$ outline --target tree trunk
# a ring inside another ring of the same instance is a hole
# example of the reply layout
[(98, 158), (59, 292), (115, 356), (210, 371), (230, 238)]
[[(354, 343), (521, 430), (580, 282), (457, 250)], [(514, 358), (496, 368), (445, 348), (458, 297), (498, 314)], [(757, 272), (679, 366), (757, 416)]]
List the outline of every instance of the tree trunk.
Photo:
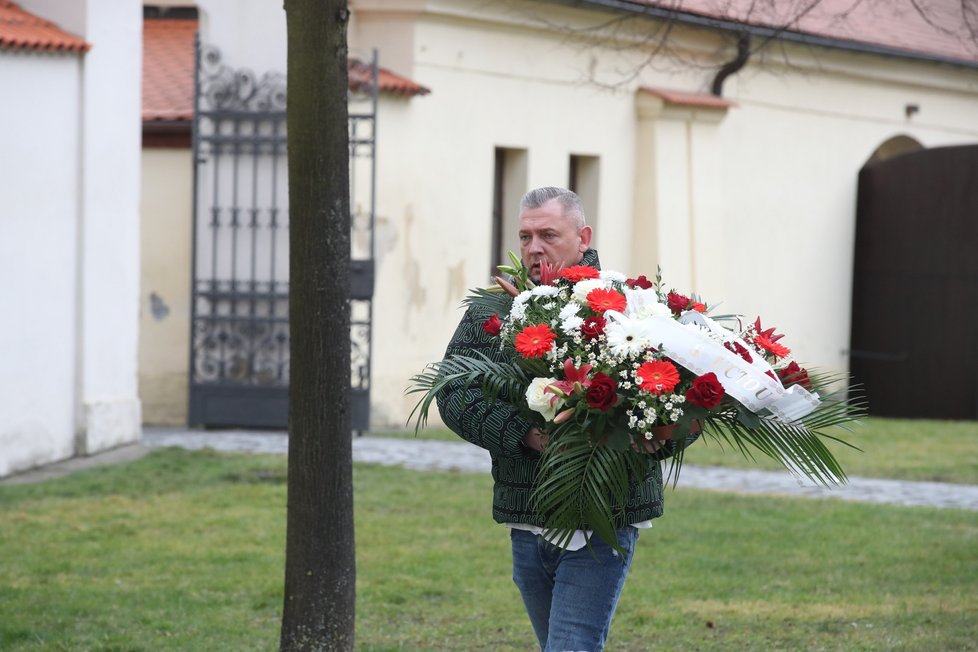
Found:
[(346, 0), (285, 0), (288, 40), (288, 155), (290, 222), (290, 309), (291, 367), (289, 409), (288, 493), (285, 589), (280, 650), (354, 650), (355, 566), (351, 434), (349, 406), (350, 372), (350, 322), (349, 301), (350, 235), (347, 82)]

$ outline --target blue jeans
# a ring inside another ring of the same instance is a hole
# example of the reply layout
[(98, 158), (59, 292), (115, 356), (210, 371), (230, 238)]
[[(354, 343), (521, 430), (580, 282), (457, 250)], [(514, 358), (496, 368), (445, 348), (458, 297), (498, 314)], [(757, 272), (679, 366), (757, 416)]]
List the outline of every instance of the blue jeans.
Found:
[(543, 537), (524, 530), (512, 529), (513, 579), (520, 591), (531, 622), (543, 652), (600, 652), (606, 640), (613, 615), (629, 569), (639, 531), (631, 526), (617, 530), (618, 543), (627, 554), (622, 557), (596, 535), (592, 539), (592, 550), (585, 547), (575, 551), (567, 551), (546, 541)]

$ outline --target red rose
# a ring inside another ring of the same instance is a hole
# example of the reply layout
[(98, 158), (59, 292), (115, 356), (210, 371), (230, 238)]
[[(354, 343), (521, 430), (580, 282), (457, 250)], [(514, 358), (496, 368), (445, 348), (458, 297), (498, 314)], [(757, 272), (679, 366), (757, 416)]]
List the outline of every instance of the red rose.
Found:
[(581, 327), (581, 332), (584, 339), (590, 341), (598, 339), (604, 332), (606, 321), (603, 317), (600, 316), (586, 317)]
[(616, 392), (617, 386), (616, 382), (604, 373), (598, 372), (594, 376), (585, 396), (588, 404), (591, 408), (599, 409), (605, 411), (609, 410), (617, 403), (617, 396)]
[(575, 283), (585, 279), (595, 279), (600, 277), (600, 273), (596, 268), (584, 265), (580, 265), (567, 268), (561, 271), (559, 277)]
[(667, 296), (667, 305), (673, 313), (677, 315), (684, 310), (686, 310), (690, 303), (689, 297), (673, 292), (669, 292)]
[(698, 377), (693, 381), (692, 386), (686, 393), (686, 398), (691, 404), (709, 409), (711, 409), (717, 405), (725, 395), (725, 390), (718, 380), (716, 374), (711, 372)]
[(649, 281), (645, 275), (642, 275), (637, 278), (633, 279), (627, 279), (626, 284), (629, 288), (649, 289), (653, 288), (654, 284)]
[(501, 332), (502, 322), (497, 314), (494, 314), (483, 323), (483, 331), (492, 336), (497, 336)]
[(812, 384), (806, 369), (800, 367), (796, 362), (792, 361), (785, 367), (777, 371), (779, 377), (785, 387), (797, 384), (808, 390), (812, 390)]

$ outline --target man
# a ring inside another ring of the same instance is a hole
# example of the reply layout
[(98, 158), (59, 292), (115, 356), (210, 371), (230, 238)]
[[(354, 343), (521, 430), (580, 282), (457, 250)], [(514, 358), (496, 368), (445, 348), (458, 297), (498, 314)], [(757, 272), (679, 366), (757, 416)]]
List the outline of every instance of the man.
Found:
[[(444, 422), (464, 439), (489, 451), (494, 482), (493, 519), (511, 528), (514, 578), (543, 652), (594, 651), (602, 650), (631, 561), (639, 529), (651, 527), (651, 520), (662, 514), (662, 474), (658, 459), (674, 452), (673, 447), (660, 451), (658, 442), (647, 445), (646, 475), (632, 484), (628, 510), (635, 520), (619, 524), (617, 537), (623, 557), (598, 537), (591, 538), (591, 549), (584, 544), (590, 533), (579, 531), (563, 549), (545, 539), (541, 520), (529, 504), (541, 452), (548, 442), (547, 434), (532, 425), (513, 405), (520, 397), (502, 396), (491, 404), (485, 401), (480, 389), (459, 384), (445, 389), (436, 399)], [(599, 268), (598, 254), (590, 246), (593, 231), (586, 225), (583, 207), (576, 194), (563, 188), (545, 187), (529, 191), (522, 199), (519, 232), (521, 257), (533, 280), (539, 281), (543, 261), (554, 267), (585, 265)], [(496, 360), (503, 360), (497, 341), (483, 331), (485, 316), (468, 309), (446, 351), (446, 356), (471, 356), (477, 352)]]

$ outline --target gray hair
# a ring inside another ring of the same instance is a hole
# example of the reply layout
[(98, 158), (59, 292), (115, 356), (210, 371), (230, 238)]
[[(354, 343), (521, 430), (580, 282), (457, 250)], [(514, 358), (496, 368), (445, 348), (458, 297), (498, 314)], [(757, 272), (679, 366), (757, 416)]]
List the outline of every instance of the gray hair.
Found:
[(563, 216), (575, 220), (578, 230), (586, 226), (584, 207), (578, 195), (572, 191), (565, 188), (549, 186), (529, 190), (523, 197), (520, 205), (521, 209), (535, 209), (552, 200), (556, 199), (561, 206)]

